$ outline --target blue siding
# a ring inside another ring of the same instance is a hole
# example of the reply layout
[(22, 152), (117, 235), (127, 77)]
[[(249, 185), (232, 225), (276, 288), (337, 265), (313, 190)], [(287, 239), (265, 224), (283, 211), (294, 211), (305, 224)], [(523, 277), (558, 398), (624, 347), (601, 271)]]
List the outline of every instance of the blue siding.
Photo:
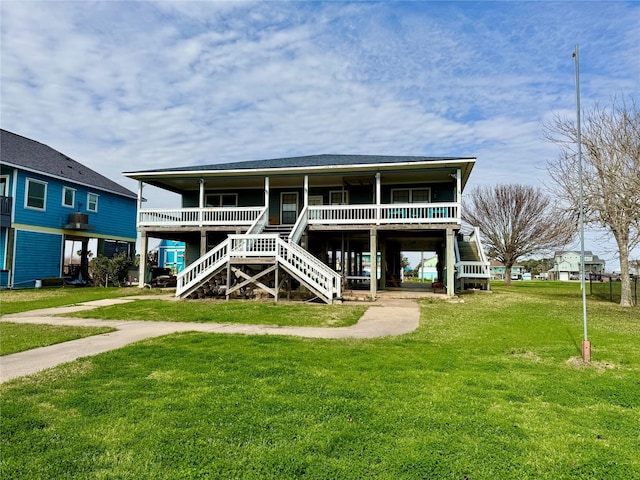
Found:
[(15, 267), (13, 277), (15, 288), (28, 287), (33, 287), (36, 279), (59, 277), (61, 273), (61, 261), (63, 250), (63, 235), (17, 230), (16, 235), (16, 249), (14, 263)]
[[(69, 214), (76, 212), (88, 214), (89, 218), (89, 224), (93, 227), (92, 234), (135, 239), (137, 235), (136, 230), (136, 199), (124, 197), (88, 187), (28, 172), (20, 171), (18, 175), (14, 223), (59, 229), (68, 223)], [(29, 178), (47, 183), (45, 211), (25, 208), (26, 185)], [(63, 187), (76, 189), (74, 208), (65, 206), (62, 201)], [(89, 192), (99, 195), (98, 212), (88, 212), (87, 207), (87, 198)]]

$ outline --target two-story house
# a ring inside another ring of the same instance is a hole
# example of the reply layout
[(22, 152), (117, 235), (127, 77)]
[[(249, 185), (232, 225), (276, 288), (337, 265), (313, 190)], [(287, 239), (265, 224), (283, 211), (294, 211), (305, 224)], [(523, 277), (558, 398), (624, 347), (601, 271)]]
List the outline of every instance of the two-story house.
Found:
[[(581, 259), (581, 255), (580, 251), (559, 251), (554, 253), (553, 268), (548, 272), (553, 279), (564, 281), (575, 280), (580, 280)], [(605, 261), (601, 259), (590, 251), (584, 251), (584, 255), (585, 275), (591, 274), (600, 275), (604, 273), (605, 269)]]
[(98, 247), (92, 254), (109, 256), (117, 251), (123, 251), (132, 257), (135, 252), (137, 195), (118, 184), (48, 146), (31, 139), (1, 129), (0, 146), (0, 193), (1, 197), (0, 254), (0, 286), (12, 288), (31, 287), (38, 285), (38, 280), (65, 275), (65, 245), (81, 246), (81, 268), (75, 273), (86, 278), (89, 259), (88, 245), (90, 241)]
[[(392, 278), (401, 279), (401, 251), (435, 251), (440, 259), (438, 276), (451, 295), (469, 279), (475, 284), (489, 278), (489, 268), (476, 232), (464, 241), (479, 244), (468, 251), (477, 252), (477, 259), (460, 259), (461, 228), (460, 199), (476, 158), (354, 155), (314, 155), (309, 156), (130, 172), (123, 175), (139, 181), (138, 227), (142, 240), (142, 259), (146, 258), (149, 237), (185, 242), (185, 268), (178, 276), (177, 297), (204, 296), (209, 291), (223, 291), (229, 296), (248, 287), (258, 287), (276, 297), (283, 287), (300, 284), (328, 303), (341, 297), (343, 288), (354, 282), (368, 282), (371, 297)], [(181, 195), (181, 207), (173, 209), (143, 207), (143, 189), (146, 184)]]

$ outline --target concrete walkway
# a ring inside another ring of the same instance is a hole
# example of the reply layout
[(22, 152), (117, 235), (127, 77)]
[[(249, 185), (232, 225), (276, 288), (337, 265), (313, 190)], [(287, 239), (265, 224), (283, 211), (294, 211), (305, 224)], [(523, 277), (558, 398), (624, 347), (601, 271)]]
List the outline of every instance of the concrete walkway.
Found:
[[(397, 298), (381, 296), (376, 302), (368, 304), (369, 308), (354, 326), (331, 328), (309, 327), (284, 327), (260, 325), (216, 323), (194, 323), (159, 321), (102, 320), (59, 317), (51, 316), (61, 314), (93, 309), (98, 307), (135, 301), (134, 297), (94, 301), (67, 307), (52, 308), (2, 316), (0, 321), (41, 324), (79, 326), (112, 326), (116, 331), (0, 357), (0, 383), (22, 376), (30, 374), (84, 357), (119, 348), (144, 339), (180, 332), (193, 331), (198, 332), (255, 335), (285, 335), (302, 337), (339, 339), (344, 338), (371, 338), (398, 335), (411, 332), (418, 327), (420, 312), (414, 296), (410, 298)], [(149, 295), (139, 299), (150, 299)]]

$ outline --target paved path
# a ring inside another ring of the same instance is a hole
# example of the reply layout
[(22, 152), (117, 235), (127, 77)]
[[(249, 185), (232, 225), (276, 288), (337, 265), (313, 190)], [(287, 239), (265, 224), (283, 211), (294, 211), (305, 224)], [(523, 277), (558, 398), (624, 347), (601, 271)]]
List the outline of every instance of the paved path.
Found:
[(0, 383), (22, 376), (30, 374), (84, 357), (115, 349), (145, 339), (179, 332), (194, 331), (199, 332), (256, 335), (284, 335), (315, 338), (371, 338), (403, 334), (413, 331), (418, 327), (420, 311), (415, 299), (402, 299), (382, 298), (370, 305), (366, 312), (355, 325), (348, 327), (329, 328), (311, 327), (284, 327), (260, 325), (213, 323), (197, 323), (82, 319), (50, 316), (91, 309), (102, 306), (135, 301), (134, 297), (88, 302), (68, 307), (52, 308), (2, 316), (0, 321), (42, 324), (81, 326), (112, 326), (116, 331), (0, 357)]

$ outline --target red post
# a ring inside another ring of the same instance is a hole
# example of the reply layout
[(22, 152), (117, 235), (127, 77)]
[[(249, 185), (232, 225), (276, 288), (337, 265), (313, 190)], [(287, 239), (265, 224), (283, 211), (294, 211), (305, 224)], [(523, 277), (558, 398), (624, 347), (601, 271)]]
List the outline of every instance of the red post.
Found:
[(585, 363), (590, 363), (591, 361), (591, 345), (590, 341), (586, 340), (583, 340), (582, 345), (582, 358)]

